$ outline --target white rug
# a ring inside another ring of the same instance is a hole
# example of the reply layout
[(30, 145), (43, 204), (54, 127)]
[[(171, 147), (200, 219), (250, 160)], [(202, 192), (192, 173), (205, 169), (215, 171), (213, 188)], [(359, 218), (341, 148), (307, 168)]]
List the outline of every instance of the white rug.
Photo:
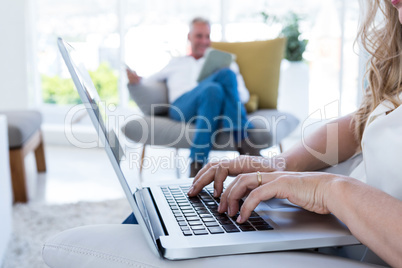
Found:
[(46, 205), (32, 204), (24, 205), (18, 204), (13, 207), (13, 233), (6, 257), (2, 268), (12, 268), (21, 267), (40, 268), (47, 267), (44, 263), (41, 256), (42, 246), (47, 239), (56, 234), (64, 230), (85, 225), (98, 224), (119, 224), (128, 216), (131, 210), (126, 199), (113, 200), (101, 202), (81, 202), (74, 204), (52, 205)]

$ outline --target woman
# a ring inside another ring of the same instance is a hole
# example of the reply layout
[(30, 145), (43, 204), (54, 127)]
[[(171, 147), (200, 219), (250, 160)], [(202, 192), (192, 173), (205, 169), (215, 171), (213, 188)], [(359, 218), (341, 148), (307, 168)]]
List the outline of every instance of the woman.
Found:
[[(363, 154), (363, 161), (352, 173), (350, 177), (319, 172), (306, 172), (326, 168), (328, 164), (312, 155), (310, 151), (325, 152), (327, 141), (327, 126), (323, 127), (305, 141), (305, 146), (299, 145), (273, 159), (265, 159), (254, 157), (240, 157), (232, 161), (211, 163), (204, 167), (194, 179), (193, 185), (188, 194), (193, 197), (206, 185), (214, 180), (215, 196), (221, 195), (223, 188), (223, 182), (228, 175), (237, 176), (222, 194), (219, 209), (221, 213), (226, 211), (232, 216), (239, 212), (238, 200), (248, 194), (237, 218), (237, 222), (244, 222), (249, 217), (252, 210), (262, 201), (275, 197), (284, 198), (308, 210), (321, 214), (332, 213), (347, 225), (354, 236), (392, 266), (402, 266), (402, 228), (400, 223), (402, 219), (402, 156), (402, 108), (401, 104), (402, 80), (402, 0), (375, 0), (368, 3), (365, 17), (359, 33), (363, 46), (371, 55), (366, 76), (368, 85), (362, 105), (356, 113), (341, 118), (330, 124), (337, 123), (339, 131), (338, 150), (338, 163), (347, 160), (361, 150)], [(375, 25), (375, 19), (378, 12), (385, 16), (383, 24)]]

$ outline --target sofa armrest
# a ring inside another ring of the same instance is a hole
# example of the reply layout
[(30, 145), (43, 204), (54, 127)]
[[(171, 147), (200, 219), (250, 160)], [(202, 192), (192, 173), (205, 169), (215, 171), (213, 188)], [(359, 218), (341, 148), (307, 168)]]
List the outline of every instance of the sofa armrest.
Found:
[(348, 259), (311, 252), (301, 251), (276, 252), (266, 253), (244, 254), (192, 259), (188, 260), (174, 261), (163, 259), (155, 255), (148, 245), (148, 243), (142, 233), (141, 227), (136, 224), (111, 224), (107, 225), (90, 225), (67, 230), (49, 239), (42, 248), (42, 256), (45, 262), (49, 267), (66, 268), (70, 267), (125, 268), (141, 267), (146, 268), (164, 267), (165, 268), (185, 268), (190, 267), (194, 268), (215, 267), (243, 267), (245, 263), (249, 267), (265, 267), (268, 263), (273, 267), (350, 267), (373, 267), (373, 265)]
[(167, 88), (165, 82), (156, 82), (158, 83), (146, 84), (140, 84), (136, 85), (132, 84), (128, 84), (128, 88), (130, 95), (139, 107), (144, 114), (149, 115), (164, 115), (168, 113), (168, 106), (169, 102), (168, 101)]

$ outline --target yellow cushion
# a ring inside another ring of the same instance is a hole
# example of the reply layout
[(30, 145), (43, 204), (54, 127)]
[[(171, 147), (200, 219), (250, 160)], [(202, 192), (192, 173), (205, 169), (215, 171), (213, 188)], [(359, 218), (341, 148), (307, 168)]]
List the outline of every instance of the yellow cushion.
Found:
[(279, 38), (265, 41), (241, 42), (234, 43), (222, 42), (212, 42), (212, 46), (213, 48), (229, 52), (236, 55), (236, 61), (239, 66), (241, 74), (242, 74), (246, 85), (251, 95), (254, 94), (258, 96), (258, 109), (276, 109), (277, 105), (278, 92), (280, 69), (280, 65), (284, 55), (284, 51), (286, 42), (286, 38)]

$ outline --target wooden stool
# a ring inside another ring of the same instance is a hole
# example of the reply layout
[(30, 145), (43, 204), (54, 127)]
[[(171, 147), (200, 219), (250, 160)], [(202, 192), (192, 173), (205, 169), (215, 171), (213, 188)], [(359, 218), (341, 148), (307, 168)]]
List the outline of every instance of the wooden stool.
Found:
[(46, 172), (46, 165), (43, 141), (41, 129), (42, 117), (40, 113), (36, 111), (2, 111), (1, 113), (7, 115), (9, 140), (10, 165), (14, 198), (14, 202), (28, 202), (28, 193), (25, 166), (25, 156), (29, 153), (34, 151), (36, 160), (37, 172)]

